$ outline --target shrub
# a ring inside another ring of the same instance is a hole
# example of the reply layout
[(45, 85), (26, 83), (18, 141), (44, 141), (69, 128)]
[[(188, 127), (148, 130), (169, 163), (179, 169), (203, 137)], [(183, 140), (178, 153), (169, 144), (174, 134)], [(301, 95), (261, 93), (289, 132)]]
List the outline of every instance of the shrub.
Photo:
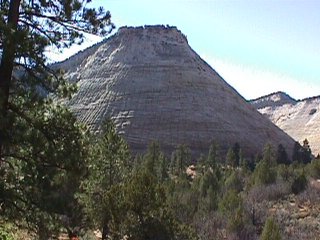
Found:
[(239, 172), (235, 171), (233, 172), (232, 172), (230, 176), (226, 179), (225, 184), (225, 188), (226, 186), (227, 190), (233, 190), (239, 193), (240, 192), (243, 190), (243, 185), (242, 180), (240, 176)]
[(232, 216), (235, 210), (242, 206), (242, 200), (238, 193), (234, 190), (229, 190), (224, 196), (222, 200), (219, 203), (219, 209), (222, 213), (227, 215), (228, 216)]
[[(6, 226), (4, 223), (2, 226), (0, 224), (0, 240), (14, 240), (14, 238), (13, 234), (12, 234), (10, 229), (7, 227)], [(1, 221), (0, 223), (2, 224)]]
[(276, 180), (277, 174), (275, 170), (267, 161), (263, 160), (259, 162), (254, 171), (254, 180), (255, 184), (260, 185), (266, 185), (274, 183)]
[(310, 176), (316, 179), (320, 179), (320, 159), (314, 159), (309, 166), (309, 172)]
[(289, 182), (293, 180), (294, 176), (294, 170), (292, 166), (288, 166), (283, 164), (279, 164), (281, 165), (278, 165), (277, 170), (278, 174), (277, 172), (279, 178), (286, 182)]
[(197, 232), (200, 239), (224, 239), (225, 234), (223, 230), (225, 228), (226, 222), (226, 218), (218, 212), (216, 212), (218, 211), (214, 212), (199, 214), (194, 218), (193, 223), (194, 226)]
[(279, 227), (278, 226), (278, 225), (273, 218), (268, 218), (264, 226), (263, 231), (261, 235), (260, 240), (281, 240), (281, 236)]
[(305, 190), (307, 186), (307, 182), (308, 183), (306, 178), (304, 174), (303, 173), (301, 174), (295, 179), (294, 180), (291, 186), (292, 193), (297, 194)]

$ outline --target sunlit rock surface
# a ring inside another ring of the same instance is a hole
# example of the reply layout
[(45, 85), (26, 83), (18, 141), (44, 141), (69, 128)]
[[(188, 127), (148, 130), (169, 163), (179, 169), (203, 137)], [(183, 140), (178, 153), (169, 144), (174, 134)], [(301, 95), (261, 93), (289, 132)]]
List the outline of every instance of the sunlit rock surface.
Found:
[(229, 85), (203, 60), (190, 47), (185, 36), (176, 27), (152, 26), (136, 28), (126, 27), (120, 28), (116, 34), (103, 42), (75, 55), (69, 59), (55, 66), (64, 68), (71, 81), (78, 84), (79, 90), (71, 100), (67, 103), (81, 121), (89, 125), (93, 131), (99, 131), (104, 121), (108, 118), (112, 118), (116, 125), (119, 133), (123, 134), (134, 152), (140, 152), (145, 149), (150, 141), (155, 140), (159, 141), (163, 150), (169, 154), (177, 144), (187, 144), (196, 156), (201, 152), (206, 153), (210, 144), (213, 140), (219, 143), (221, 150), (225, 151), (236, 142), (240, 143), (241, 148), (246, 155), (252, 155), (260, 151), (268, 141), (276, 145), (281, 143), (291, 150), (294, 142), (290, 137), (264, 117)]
[(251, 103), (263, 114), (297, 141), (299, 141), (302, 145), (303, 139), (308, 139), (311, 148), (314, 155), (320, 154), (320, 96), (301, 100), (295, 100), (286, 94), (282, 92), (276, 92), (278, 93), (271, 94), (252, 101)]

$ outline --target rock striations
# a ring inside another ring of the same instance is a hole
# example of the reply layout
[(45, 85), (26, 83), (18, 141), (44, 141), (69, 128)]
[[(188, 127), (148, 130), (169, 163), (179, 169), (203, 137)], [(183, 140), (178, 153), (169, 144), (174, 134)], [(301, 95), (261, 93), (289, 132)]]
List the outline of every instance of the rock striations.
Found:
[(295, 100), (283, 92), (278, 92), (250, 101), (261, 113), (269, 118), (275, 124), (286, 132), (297, 141), (299, 141), (302, 145), (303, 139), (308, 139), (311, 148), (314, 155), (320, 154), (320, 96), (299, 100)]
[(225, 151), (236, 142), (240, 143), (244, 153), (250, 155), (261, 151), (264, 145), (269, 141), (275, 145), (281, 143), (291, 150), (294, 142), (290, 137), (264, 117), (229, 85), (203, 60), (191, 49), (185, 36), (175, 27), (153, 26), (144, 27), (123, 27), (114, 35), (108, 39), (56, 65), (66, 70), (66, 76), (78, 84), (79, 90), (68, 104), (80, 120), (88, 124), (93, 131), (99, 131), (104, 121), (108, 118), (113, 119), (119, 133), (123, 134), (134, 152), (139, 152), (146, 149), (147, 145), (153, 140), (159, 141), (163, 150), (168, 153), (174, 149), (178, 144), (187, 144), (194, 154), (207, 151), (208, 147), (213, 140), (219, 143), (222, 150)]

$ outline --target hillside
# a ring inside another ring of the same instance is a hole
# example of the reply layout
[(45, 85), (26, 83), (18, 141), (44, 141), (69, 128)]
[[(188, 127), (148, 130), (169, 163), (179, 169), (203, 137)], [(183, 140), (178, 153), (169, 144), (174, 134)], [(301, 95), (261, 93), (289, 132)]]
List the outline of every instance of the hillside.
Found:
[(304, 139), (308, 139), (314, 156), (320, 153), (320, 136), (319, 132), (320, 126), (320, 96), (299, 100), (295, 100), (286, 94), (281, 92), (277, 92), (251, 101), (254, 107), (258, 109), (260, 113), (266, 116), (274, 123), (301, 144)]

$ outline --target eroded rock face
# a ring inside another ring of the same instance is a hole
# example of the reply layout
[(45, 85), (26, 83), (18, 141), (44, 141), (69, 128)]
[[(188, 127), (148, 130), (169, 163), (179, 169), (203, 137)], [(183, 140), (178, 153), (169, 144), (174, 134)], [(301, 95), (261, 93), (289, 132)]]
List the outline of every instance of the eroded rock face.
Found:
[[(270, 119), (274, 123), (286, 132), (297, 141), (299, 141), (302, 145), (303, 139), (308, 139), (311, 148), (314, 155), (320, 154), (320, 97), (315, 97), (301, 100), (297, 101), (290, 97), (286, 93), (278, 92), (252, 101), (252, 103), (259, 111)], [(271, 101), (270, 99), (274, 99), (276, 101)]]
[(275, 145), (281, 143), (289, 149), (293, 147), (293, 141), (290, 137), (264, 117), (229, 85), (204, 61), (191, 49), (185, 36), (175, 27), (149, 26), (150, 27), (130, 28), (126, 27), (119, 29), (118, 33), (103, 42), (60, 63), (59, 67), (64, 68), (68, 78), (79, 85), (79, 90), (68, 104), (80, 120), (88, 124), (93, 131), (99, 131), (104, 121), (108, 118), (112, 118), (116, 124), (119, 133), (123, 134), (134, 152), (139, 152), (146, 149), (148, 143), (153, 140), (159, 141), (163, 150), (169, 154), (177, 144), (187, 144), (194, 154), (205, 153), (212, 140), (217, 141), (224, 152), (237, 141), (246, 155), (250, 155), (261, 151), (264, 145), (269, 141)]
[(288, 104), (294, 105), (298, 102), (296, 100), (292, 98), (287, 94), (283, 92), (277, 92), (259, 98), (254, 100), (250, 100), (251, 103), (255, 108), (260, 109), (267, 107), (275, 108), (279, 106), (282, 106)]

